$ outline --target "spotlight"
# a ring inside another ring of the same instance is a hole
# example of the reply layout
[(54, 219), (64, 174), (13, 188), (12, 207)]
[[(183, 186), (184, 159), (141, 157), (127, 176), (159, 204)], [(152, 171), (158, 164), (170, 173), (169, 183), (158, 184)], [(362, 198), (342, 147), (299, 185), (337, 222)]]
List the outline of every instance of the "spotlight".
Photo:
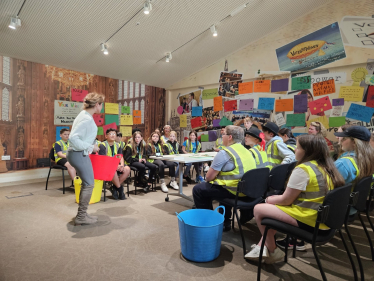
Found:
[(214, 25), (210, 27), (210, 29), (214, 37), (216, 37), (218, 35), (215, 25)]
[(230, 16), (233, 17), (237, 14), (239, 13), (247, 7), (247, 4), (243, 4), (245, 5), (242, 5), (235, 9), (230, 13)]
[(149, 14), (152, 9), (152, 5), (150, 1), (151, 0), (146, 0), (144, 4), (144, 10), (143, 8), (144, 14)]
[(20, 19), (17, 17), (11, 17), (11, 21), (9, 25), (9, 28), (14, 29), (15, 29), (19, 26), (21, 26), (21, 19)]
[(172, 58), (172, 56), (170, 52), (166, 54), (166, 62), (170, 62), (170, 61)]
[(101, 51), (106, 55), (108, 55), (108, 50), (106, 44), (102, 43), (101, 44)]

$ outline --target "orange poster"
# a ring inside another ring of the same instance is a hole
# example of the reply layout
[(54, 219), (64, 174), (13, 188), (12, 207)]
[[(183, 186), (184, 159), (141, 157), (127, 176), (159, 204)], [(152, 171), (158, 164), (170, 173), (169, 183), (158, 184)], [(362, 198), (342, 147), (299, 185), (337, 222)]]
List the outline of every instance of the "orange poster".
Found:
[(323, 81), (318, 83), (313, 83), (313, 94), (315, 97), (330, 94), (335, 93), (335, 81), (334, 79), (330, 79), (330, 80)]
[(134, 116), (138, 117), (141, 117), (141, 110), (133, 110), (133, 116), (136, 117)]
[(253, 82), (248, 82), (244, 83), (239, 83), (239, 94), (244, 94), (253, 93)]
[(293, 99), (279, 99), (275, 101), (275, 110), (276, 112), (293, 111)]
[(214, 111), (222, 111), (223, 109), (222, 96), (218, 96), (220, 97), (214, 97)]
[(133, 117), (133, 124), (141, 124), (141, 117)]
[(256, 80), (258, 81), (254, 81), (254, 90), (252, 90), (256, 93), (257, 92), (270, 92), (270, 88), (271, 82), (270, 80)]

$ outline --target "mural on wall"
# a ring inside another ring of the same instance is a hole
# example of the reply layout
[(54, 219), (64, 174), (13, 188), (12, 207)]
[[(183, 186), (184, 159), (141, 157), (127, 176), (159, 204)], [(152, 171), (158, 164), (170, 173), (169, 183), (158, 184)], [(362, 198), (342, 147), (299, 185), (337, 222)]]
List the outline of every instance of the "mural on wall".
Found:
[[(6, 164), (7, 170), (21, 168), (13, 163), (17, 159), (25, 164), (20, 167), (24, 169), (26, 162), (29, 168), (37, 168), (37, 158), (48, 158), (51, 147), (56, 140), (56, 127), (54, 118), (56, 113), (54, 109), (56, 102), (67, 102), (72, 103), (72, 89), (90, 92), (97, 92), (105, 95), (105, 102), (122, 104), (133, 102), (133, 109), (138, 109), (142, 111), (141, 119), (139, 126), (147, 138), (156, 127), (163, 127), (165, 115), (165, 90), (147, 85), (109, 78), (31, 62), (4, 57), (0, 57), (3, 62), (3, 75), (0, 79), (0, 92), (2, 100), (0, 126), (0, 138), (2, 146), (1, 153), (10, 156), (10, 160), (0, 162), (0, 166)], [(126, 83), (128, 96), (125, 96), (124, 83)], [(72, 114), (78, 114), (80, 110), (76, 110)], [(105, 136), (98, 136), (102, 141)], [(130, 88), (134, 91), (129, 93)], [(80, 108), (81, 103), (77, 103)], [(68, 126), (72, 127), (70, 122)]]

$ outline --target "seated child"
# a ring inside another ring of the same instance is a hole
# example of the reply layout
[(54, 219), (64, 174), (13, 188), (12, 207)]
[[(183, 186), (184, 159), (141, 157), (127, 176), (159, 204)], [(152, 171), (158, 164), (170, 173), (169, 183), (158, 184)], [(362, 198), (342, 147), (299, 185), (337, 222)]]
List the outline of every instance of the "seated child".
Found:
[(58, 141), (53, 144), (55, 161), (56, 164), (62, 166), (66, 167), (70, 176), (73, 181), (76, 175), (76, 170), (69, 163), (66, 158), (66, 154), (69, 146), (69, 142), (68, 140), (70, 133), (69, 129), (64, 128), (60, 130), (60, 134), (61, 140)]
[[(197, 134), (194, 130), (189, 133), (189, 139), (183, 142), (182, 149), (184, 153), (198, 153), (201, 149), (201, 145), (199, 141), (197, 141)], [(194, 166), (196, 171), (196, 183), (203, 182), (205, 181), (201, 175), (202, 165), (201, 161), (196, 163), (193, 163)], [(189, 176), (189, 172), (191, 168), (191, 163), (187, 163), (188, 164), (185, 164), (186, 168), (184, 172), (184, 178), (186, 178), (187, 182), (190, 182), (191, 180)]]

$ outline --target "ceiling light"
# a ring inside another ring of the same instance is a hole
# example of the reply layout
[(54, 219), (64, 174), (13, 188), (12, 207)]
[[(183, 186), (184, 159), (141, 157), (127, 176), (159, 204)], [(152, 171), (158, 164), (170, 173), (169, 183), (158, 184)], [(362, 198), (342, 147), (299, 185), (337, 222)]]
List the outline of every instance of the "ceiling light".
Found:
[(144, 10), (143, 8), (144, 14), (149, 14), (152, 9), (152, 3), (151, 5), (150, 0), (146, 0), (144, 4)]
[(210, 29), (214, 37), (216, 37), (218, 35), (215, 25), (214, 25), (210, 27)]
[(237, 14), (239, 13), (246, 8), (247, 4), (243, 4), (245, 5), (242, 5), (235, 9), (230, 13), (230, 16), (233, 17)]
[(101, 51), (106, 55), (108, 55), (108, 50), (106, 44), (102, 43), (101, 46)]
[(166, 62), (170, 62), (170, 61), (172, 58), (172, 56), (170, 52), (166, 54)]
[(14, 29), (15, 29), (19, 26), (21, 26), (21, 20), (17, 17), (11, 17), (11, 21), (9, 25), (9, 28)]

